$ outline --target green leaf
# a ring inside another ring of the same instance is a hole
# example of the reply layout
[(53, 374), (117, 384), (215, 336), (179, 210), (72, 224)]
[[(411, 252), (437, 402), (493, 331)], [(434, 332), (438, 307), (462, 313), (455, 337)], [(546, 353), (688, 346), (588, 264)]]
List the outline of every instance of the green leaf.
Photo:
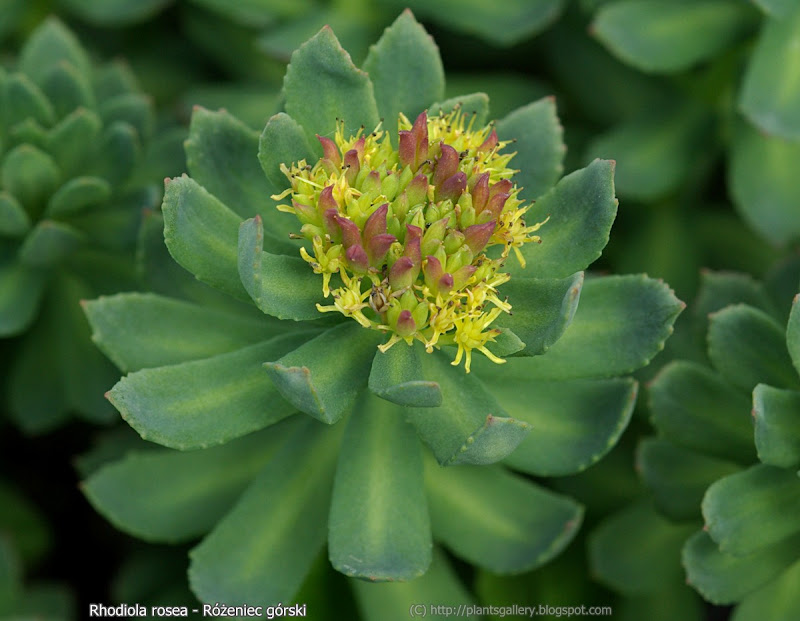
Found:
[(710, 359), (719, 372), (734, 385), (749, 392), (760, 382), (781, 387), (800, 387), (797, 376), (787, 349), (784, 330), (780, 324), (764, 312), (748, 306), (741, 304), (728, 307), (711, 316), (708, 337)]
[(120, 412), (125, 420), (145, 439), (170, 447), (186, 450), (217, 445), (277, 422), (295, 411), (289, 403), (285, 402), (263, 374), (262, 363), (295, 348), (305, 339), (305, 335), (286, 335), (236, 351), (195, 361), (137, 371), (121, 379), (108, 394), (108, 398)]
[(66, 177), (82, 172), (90, 153), (94, 148), (102, 126), (100, 119), (94, 112), (83, 109), (77, 109), (65, 118), (49, 132), (49, 150), (57, 164)]
[(56, 118), (60, 119), (80, 107), (91, 109), (95, 108), (95, 98), (88, 75), (81, 73), (79, 69), (68, 63), (62, 62), (51, 69), (47, 72), (41, 85), (43, 91), (53, 106)]
[(748, 274), (732, 272), (718, 272), (702, 269), (700, 277), (700, 287), (692, 311), (695, 318), (706, 323), (708, 315), (718, 311), (730, 305), (742, 303), (764, 311), (774, 316), (777, 312), (770, 300), (764, 285)]
[(496, 462), (506, 457), (517, 447), (530, 430), (529, 424), (508, 417), (495, 399), (475, 376), (453, 368), (443, 353), (435, 352), (421, 357), (423, 376), (437, 381), (441, 391), (442, 403), (441, 407), (408, 408), (407, 418), (415, 427), (423, 440), (432, 450), (440, 465), (475, 464), (487, 464)]
[(442, 393), (437, 382), (425, 379), (421, 371), (421, 356), (425, 356), (421, 343), (415, 342), (410, 348), (399, 345), (391, 347), (387, 352), (377, 353), (374, 358), (369, 378), (369, 389), (379, 397), (397, 404), (410, 407), (438, 407), (442, 405)]
[[(495, 376), (487, 385), (503, 409), (514, 418), (529, 424), (532, 431), (523, 440), (517, 449), (504, 460), (505, 465), (535, 476), (561, 476), (582, 471), (599, 460), (615, 445), (628, 423), (636, 401), (637, 384), (631, 379), (544, 381), (499, 378)], [(502, 367), (498, 367), (498, 373), (502, 375)]]
[(800, 562), (796, 562), (775, 580), (766, 585), (758, 591), (748, 596), (735, 610), (732, 621), (758, 621), (762, 619), (769, 619), (773, 621), (791, 621), (795, 618), (800, 607), (800, 594), (796, 586), (800, 580)]
[(150, 97), (136, 92), (132, 92), (115, 96), (107, 99), (100, 104), (98, 111), (105, 126), (117, 122), (124, 122), (135, 129), (140, 140), (144, 141), (149, 139), (153, 131), (153, 127), (155, 122), (153, 106)]
[(782, 541), (777, 544), (759, 549), (750, 554), (737, 556), (721, 552), (709, 534), (700, 530), (688, 540), (683, 549), (683, 562), (687, 575), (687, 582), (701, 593), (703, 597), (713, 603), (720, 605), (737, 603), (745, 596), (771, 581), (796, 560), (800, 549), (800, 539), (796, 538), (790, 542)]
[(795, 7), (780, 18), (766, 19), (757, 44), (746, 70), (739, 95), (739, 107), (746, 116), (762, 130), (785, 138), (796, 139), (800, 137), (800, 90), (797, 86), (800, 78), (800, 62), (795, 50), (795, 42), (800, 34), (800, 7)]
[(250, 482), (266, 464), (286, 437), (287, 426), (277, 426), (231, 442), (223, 446), (200, 451), (182, 452), (166, 449), (129, 452), (124, 458), (99, 468), (80, 486), (95, 509), (119, 529), (147, 541), (174, 543), (195, 538), (209, 531), (227, 513)]
[(787, 539), (800, 532), (797, 516), (800, 511), (800, 480), (795, 472), (764, 465), (756, 465), (746, 470), (718, 480), (708, 490), (703, 500), (702, 509), (709, 535), (718, 544), (721, 551), (735, 555), (745, 555)]
[(16, 73), (10, 75), (5, 81), (5, 103), (7, 107), (4, 113), (6, 127), (12, 127), (30, 118), (43, 126), (48, 127), (52, 125), (55, 119), (55, 112), (51, 103), (37, 86), (23, 74)]
[(793, 0), (753, 0), (753, 2), (763, 10), (768, 15), (772, 17), (782, 17), (788, 15), (792, 9), (797, 5)]
[(51, 220), (41, 220), (33, 229), (26, 238), (19, 251), (20, 262), (28, 266), (36, 268), (43, 267), (52, 267), (61, 262), (86, 241), (86, 236), (79, 231), (67, 225)]
[(319, 319), (321, 314), (317, 307), (317, 303), (324, 302), (321, 277), (314, 274), (311, 266), (300, 257), (264, 252), (264, 227), (260, 215), (241, 223), (237, 242), (238, 254), (238, 272), (242, 285), (258, 308), (267, 314), (282, 319), (291, 319), (297, 321)]
[(131, 24), (143, 21), (156, 15), (166, 6), (171, 4), (171, 0), (64, 0), (64, 2), (72, 11), (91, 23), (100, 26), (111, 27)]
[(800, 236), (800, 221), (797, 217), (795, 207), (800, 201), (800, 188), (795, 182), (795, 168), (792, 164), (800, 160), (800, 146), (797, 142), (766, 134), (747, 123), (740, 123), (734, 137), (727, 178), (730, 193), (738, 212), (751, 228), (774, 244), (784, 244)]
[(592, 574), (603, 583), (626, 595), (639, 595), (657, 592), (665, 585), (682, 579), (683, 573), (680, 564), (680, 550), (684, 541), (696, 528), (695, 524), (673, 524), (657, 513), (648, 501), (638, 501), (607, 518), (590, 533), (588, 543), (589, 561)]
[(574, 172), (561, 179), (556, 186), (538, 200), (526, 214), (526, 221), (531, 224), (548, 220), (540, 229), (542, 244), (526, 244), (522, 250), (528, 266), (523, 270), (514, 263), (508, 265), (511, 274), (539, 278), (564, 278), (584, 269), (599, 257), (609, 238), (609, 233), (616, 214), (617, 201), (614, 197), (613, 161), (596, 160), (587, 167)]
[(93, 331), (92, 339), (105, 354), (124, 372), (136, 371), (144, 368), (176, 364), (209, 357), (241, 349), (255, 342), (260, 342), (287, 332), (286, 326), (268, 318), (260, 318), (218, 310), (150, 293), (124, 293), (84, 303), (84, 309)]
[(399, 113), (403, 113), (412, 121), (433, 102), (444, 98), (444, 70), (438, 48), (432, 38), (416, 20), (410, 10), (405, 10), (385, 31), (376, 44), (372, 46), (363, 66), (374, 85), (378, 113), (384, 120), (385, 127), (393, 134)]
[(700, 505), (707, 488), (718, 479), (739, 471), (741, 467), (737, 464), (712, 457), (678, 446), (667, 440), (659, 438), (646, 438), (639, 445), (637, 453), (637, 470), (648, 487), (653, 493), (655, 504), (659, 511), (669, 518), (676, 521), (700, 518)]
[(372, 84), (367, 74), (356, 67), (348, 54), (341, 46), (330, 28), (326, 26), (317, 34), (298, 48), (292, 55), (284, 80), (285, 111), (302, 126), (311, 141), (316, 134), (328, 136), (334, 132), (336, 119), (343, 120), (345, 137), (354, 134), (362, 124), (370, 132), (378, 125), (379, 118)]
[(365, 329), (354, 322), (348, 321), (327, 331), (273, 362), (266, 362), (264, 366), (270, 378), (281, 395), (299, 410), (327, 424), (335, 423), (352, 408), (359, 393), (366, 387), (372, 360), (381, 337), (377, 332)]
[[(646, 365), (663, 347), (665, 341), (672, 331), (672, 325), (684, 306), (664, 283), (641, 275), (627, 275), (587, 279), (583, 286), (580, 303), (574, 319), (562, 336), (544, 355), (517, 359), (503, 370), (509, 378), (521, 378), (553, 380), (593, 377), (607, 377), (628, 373)], [(478, 357), (476, 367), (481, 374), (489, 366), (488, 361)]]
[(141, 147), (140, 140), (134, 127), (124, 121), (115, 121), (104, 130), (99, 140), (95, 154), (94, 163), (90, 170), (89, 174), (104, 178), (114, 185), (121, 185), (131, 174), (140, 157)]
[(475, 115), (475, 126), (479, 127), (487, 123), (489, 115), (489, 97), (485, 93), (477, 92), (454, 97), (432, 104), (429, 108), (430, 115), (443, 115), (452, 111), (457, 108), (461, 108), (466, 116)]
[(162, 210), (164, 217), (164, 239), (171, 255), (180, 265), (196, 276), (199, 280), (241, 300), (250, 300), (247, 292), (242, 285), (239, 277), (237, 251), (239, 226), (241, 219), (233, 212), (191, 178), (183, 176), (169, 181), (166, 186)]
[(403, 410), (377, 398), (365, 391), (348, 422), (338, 460), (329, 521), (329, 556), (335, 569), (349, 576), (378, 581), (409, 580), (421, 576), (431, 563), (431, 532), (424, 489), (422, 451), (414, 429), (403, 419)]
[(284, 113), (280, 112), (269, 119), (260, 137), (258, 152), (258, 158), (262, 169), (270, 183), (276, 188), (284, 188), (289, 186), (289, 181), (279, 168), (282, 163), (288, 166), (303, 159), (312, 163), (316, 158), (303, 129), (293, 118)]
[(788, 321), (786, 333), (786, 343), (795, 369), (800, 373), (800, 293), (793, 298), (792, 305)]
[(668, 440), (691, 450), (726, 460), (733, 460), (739, 463), (751, 463), (755, 458), (752, 435), (751, 406), (749, 395), (732, 387), (717, 373), (701, 365), (686, 361), (673, 361), (666, 365), (649, 386), (650, 409), (654, 426)]
[(283, 445), (245, 492), (234, 508), (201, 543), (190, 552), (189, 580), (192, 589), (203, 602), (224, 602), (230, 605), (272, 605), (291, 601), (327, 538), (328, 511), (337, 455), (344, 425), (329, 427), (305, 417), (297, 417), (295, 427)]
[(556, 184), (563, 172), (563, 161), (566, 150), (563, 140), (563, 129), (557, 116), (555, 98), (547, 97), (535, 102), (516, 109), (497, 123), (497, 132), (500, 140), (515, 140), (510, 148), (516, 151), (511, 166), (520, 170), (514, 177), (515, 184), (523, 188), (521, 195), (527, 200), (535, 200)]
[(45, 217), (59, 218), (71, 215), (98, 206), (108, 201), (112, 193), (111, 185), (105, 180), (97, 177), (74, 177), (62, 185), (50, 198), (44, 213)]
[(25, 73), (38, 83), (42, 83), (50, 70), (55, 66), (65, 61), (72, 65), (84, 76), (89, 76), (91, 72), (91, 64), (87, 54), (74, 34), (57, 18), (51, 17), (46, 20), (30, 35), (21, 51), (18, 66), (21, 71)]
[(55, 162), (49, 155), (30, 145), (24, 144), (16, 147), (5, 155), (0, 166), (0, 179), (3, 189), (15, 197), (26, 209), (31, 216), (35, 217), (39, 215), (46, 201), (59, 184), (60, 172)]
[(570, 277), (558, 280), (527, 278), (513, 278), (503, 286), (503, 295), (508, 296), (513, 310), (511, 314), (501, 314), (494, 323), (497, 327), (510, 329), (524, 344), (521, 355), (537, 355), (545, 353), (562, 335), (574, 318), (584, 280), (584, 272), (578, 272)]
[(31, 223), (30, 218), (25, 210), (13, 196), (5, 191), (0, 191), (0, 236), (21, 237), (30, 229)]
[(800, 464), (800, 392), (779, 389), (759, 383), (753, 391), (753, 415), (755, 427), (755, 441), (759, 458), (763, 463), (774, 466), (792, 468)]
[(442, 468), (430, 459), (425, 462), (425, 476), (431, 520), (434, 536), (458, 556), (475, 565), (493, 572), (503, 574), (527, 571), (543, 565), (562, 551), (574, 537), (582, 521), (583, 508), (574, 501), (512, 474), (499, 466), (463, 466), (455, 468)]
[[(445, 554), (436, 548), (430, 568), (424, 576), (407, 582), (395, 582), (373, 583), (362, 580), (351, 580), (350, 584), (353, 588), (359, 608), (365, 621), (408, 621), (410, 612), (414, 611), (412, 616), (423, 617), (432, 621), (446, 621), (460, 605), (467, 607), (473, 604), (473, 597), (463, 585), (454, 570), (450, 567)], [(441, 609), (428, 606), (428, 602), (445, 602), (457, 604), (453, 607), (442, 605)], [(472, 614), (458, 616), (474, 621), (478, 621), (479, 616)]]
[(717, 54), (741, 38), (750, 28), (752, 13), (742, 5), (724, 0), (703, 0), (692, 2), (671, 2), (667, 0), (622, 0), (606, 5), (599, 10), (591, 27), (592, 33), (620, 59), (646, 72), (671, 73), (686, 69)]
[(45, 518), (34, 505), (13, 486), (5, 481), (0, 484), (0, 499), (5, 510), (0, 518), (0, 528), (3, 532), (3, 536), (12, 539), (21, 559), (27, 566), (31, 566), (43, 559), (52, 543), (50, 526)]

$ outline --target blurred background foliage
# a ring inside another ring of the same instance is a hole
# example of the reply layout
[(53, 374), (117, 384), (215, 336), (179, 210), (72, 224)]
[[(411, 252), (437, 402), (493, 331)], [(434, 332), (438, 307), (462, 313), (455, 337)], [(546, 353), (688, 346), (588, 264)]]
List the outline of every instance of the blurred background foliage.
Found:
[[(611, 242), (594, 268), (613, 273), (645, 273), (668, 281), (683, 301), (698, 301), (680, 318), (666, 349), (638, 378), (647, 381), (674, 358), (705, 363), (706, 312), (724, 307), (709, 271), (733, 271), (789, 292), (798, 290), (796, 255), (800, 224), (800, 82), (800, 58), (794, 44), (800, 37), (800, 3), (784, 0), (553, 0), (489, 3), (475, 0), (241, 0), (0, 0), (0, 67), (11, 67), (27, 37), (48, 15), (55, 14), (73, 30), (94, 59), (123, 59), (154, 103), (158, 127), (186, 128), (192, 107), (224, 108), (258, 131), (281, 106), (282, 77), (291, 51), (327, 23), (360, 65), (370, 45), (406, 6), (412, 9), (439, 46), (447, 74), (447, 97), (477, 91), (490, 93), (493, 118), (547, 94), (555, 96), (568, 148), (565, 173), (585, 165), (596, 157), (615, 159), (619, 211)], [(0, 618), (78, 619), (91, 601), (179, 604), (192, 600), (185, 583), (185, 549), (146, 545), (121, 535), (91, 511), (77, 483), (100, 464), (145, 444), (126, 426), (100, 432), (86, 422), (69, 421), (45, 435), (30, 437), (3, 418), (0, 436)], [(455, 562), (453, 569), (473, 591), (474, 601), (487, 604), (614, 605), (614, 619), (700, 620), (728, 618), (731, 609), (706, 603), (686, 583), (680, 555), (684, 541), (702, 525), (699, 509), (670, 514), (652, 495), (635, 467), (639, 439), (654, 435), (646, 400), (640, 397), (634, 419), (616, 449), (586, 473), (558, 479), (554, 486), (587, 506), (586, 525), (566, 553), (545, 567), (509, 580)], [(368, 602), (355, 601), (324, 562), (299, 598), (318, 610), (335, 606), (376, 619)], [(0, 340), (0, 370), (5, 378), (15, 339)]]

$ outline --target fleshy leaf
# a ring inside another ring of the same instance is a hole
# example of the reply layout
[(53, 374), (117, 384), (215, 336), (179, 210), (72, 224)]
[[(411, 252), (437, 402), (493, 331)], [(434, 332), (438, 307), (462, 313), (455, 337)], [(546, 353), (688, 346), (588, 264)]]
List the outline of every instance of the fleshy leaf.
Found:
[(119, 121), (124, 122), (135, 129), (140, 140), (149, 140), (152, 133), (155, 120), (151, 99), (147, 96), (137, 92), (132, 92), (115, 96), (104, 100), (97, 109), (104, 125), (109, 125)]
[(19, 250), (19, 258), (23, 264), (33, 267), (48, 267), (53, 266), (62, 261), (73, 252), (85, 241), (86, 237), (83, 233), (67, 225), (51, 220), (41, 220), (28, 235)]
[(759, 383), (765, 383), (779, 387), (800, 387), (797, 376), (787, 349), (784, 329), (771, 317), (762, 311), (742, 304), (728, 307), (711, 316), (708, 336), (709, 356), (716, 369), (727, 379), (736, 386), (749, 392)]
[(457, 107), (461, 108), (465, 115), (475, 115), (474, 126), (479, 127), (488, 121), (489, 111), (489, 97), (485, 93), (477, 92), (449, 98), (431, 105), (429, 109), (429, 113), (440, 115), (448, 113)]
[(336, 119), (344, 120), (344, 136), (355, 134), (362, 124), (367, 131), (372, 131), (378, 124), (379, 118), (372, 84), (367, 74), (356, 67), (348, 54), (341, 46), (330, 27), (326, 27), (293, 52), (284, 80), (285, 111), (303, 127), (310, 141), (315, 140), (315, 134), (330, 136), (335, 129)]
[(89, 174), (104, 178), (113, 185), (121, 185), (130, 176), (140, 156), (141, 148), (141, 143), (136, 131), (129, 123), (117, 121), (106, 127), (99, 140), (93, 165), (90, 169)]
[(438, 48), (432, 38), (416, 20), (411, 12), (406, 10), (385, 31), (377, 43), (371, 47), (363, 66), (373, 83), (378, 112), (390, 133), (394, 133), (396, 120), (401, 111), (412, 121), (432, 102), (444, 98), (444, 71)]
[(640, 443), (637, 454), (637, 469), (648, 488), (652, 490), (656, 507), (669, 518), (677, 521), (681, 520), (698, 519), (700, 515), (700, 504), (707, 488), (718, 479), (737, 472), (741, 469), (739, 465), (687, 449), (660, 438), (647, 438)]
[(766, 132), (791, 139), (800, 139), (800, 91), (797, 87), (797, 79), (800, 63), (794, 44), (800, 34), (800, 7), (796, 7), (781, 18), (766, 19), (757, 44), (744, 76), (739, 97), (740, 108), (749, 119)]
[(424, 375), (438, 381), (443, 401), (441, 407), (409, 408), (407, 413), (408, 419), (416, 428), (424, 442), (430, 447), (439, 463), (443, 465), (470, 464), (489, 464), (501, 460), (514, 451), (530, 430), (529, 424), (507, 417), (503, 409), (477, 378), (452, 368), (442, 353), (436, 352), (422, 357), (422, 371)]
[(6, 127), (11, 127), (23, 122), (29, 118), (46, 127), (52, 125), (55, 119), (55, 112), (51, 103), (37, 86), (23, 74), (11, 74), (5, 81), (5, 102), (6, 107), (4, 114)]
[[(730, 305), (741, 303), (757, 308), (775, 316), (777, 312), (770, 300), (765, 285), (747, 274), (734, 272), (719, 272), (702, 269), (699, 292), (691, 310), (698, 320), (707, 322), (707, 316)], [(707, 328), (702, 331), (705, 334)]]
[(479, 567), (501, 574), (522, 572), (541, 566), (562, 551), (577, 533), (583, 517), (583, 508), (574, 501), (512, 474), (499, 466), (463, 466), (455, 468), (442, 468), (432, 460), (426, 460), (425, 477), (434, 536), (458, 556)]
[(723, 459), (750, 464), (755, 458), (752, 435), (752, 424), (750, 416), (751, 402), (747, 393), (732, 388), (720, 375), (704, 366), (689, 361), (673, 361), (664, 367), (649, 387), (650, 408), (654, 425), (665, 438), (683, 447)]
[(272, 185), (276, 188), (288, 187), (289, 181), (280, 170), (280, 164), (289, 165), (304, 159), (309, 163), (316, 161), (303, 128), (291, 117), (285, 113), (280, 112), (269, 119), (259, 139), (258, 158), (263, 171)]
[(648, 501), (639, 501), (606, 518), (591, 534), (588, 541), (589, 561), (592, 573), (602, 582), (627, 595), (638, 595), (656, 592), (670, 582), (680, 580), (683, 574), (680, 564), (680, 551), (682, 543), (696, 528), (695, 524), (673, 524), (657, 513)]
[(577, 309), (584, 278), (583, 272), (579, 272), (569, 277), (558, 280), (526, 278), (513, 278), (503, 286), (502, 293), (512, 305), (512, 313), (500, 315), (494, 323), (497, 327), (510, 329), (526, 345), (521, 351), (521, 355), (537, 355), (545, 353), (562, 335), (571, 322)]
[[(352, 580), (350, 583), (354, 590), (358, 605), (365, 621), (408, 621), (410, 609), (418, 616), (424, 616), (432, 621), (444, 621), (451, 616), (443, 611), (439, 615), (434, 609), (430, 609), (420, 602), (457, 602), (465, 607), (473, 604), (473, 599), (449, 564), (445, 554), (437, 548), (434, 552), (430, 568), (422, 577), (406, 582), (391, 582), (374, 584), (363, 580)], [(478, 621), (479, 617), (475, 615), (461, 615), (461, 617), (473, 621)]]
[(322, 316), (315, 305), (324, 301), (322, 294), (321, 278), (314, 274), (311, 267), (300, 257), (275, 254), (263, 251), (264, 241), (264, 228), (260, 215), (241, 223), (238, 236), (238, 275), (243, 286), (257, 307), (265, 313), (281, 319), (306, 320), (318, 319)]
[(22, 144), (16, 147), (5, 155), (0, 166), (0, 183), (4, 189), (15, 197), (27, 210), (33, 216), (38, 216), (46, 200), (59, 184), (60, 172), (54, 161), (49, 155), (34, 147), (26, 144)]
[(800, 293), (793, 299), (786, 332), (786, 343), (793, 363), (796, 370), (800, 373)]
[[(565, 379), (612, 376), (628, 373), (646, 365), (663, 347), (665, 341), (672, 331), (672, 325), (684, 306), (665, 284), (642, 275), (624, 275), (588, 279), (583, 285), (580, 304), (573, 320), (562, 336), (544, 355), (517, 359), (507, 365), (503, 372), (508, 378)], [(481, 373), (491, 364), (478, 356), (476, 367)]]
[(149, 293), (124, 293), (88, 302), (83, 306), (93, 330), (92, 339), (123, 372), (132, 372), (144, 368), (171, 365), (209, 357), (243, 348), (253, 343), (260, 342), (286, 332), (286, 327), (276, 321), (221, 311)]
[(776, 579), (750, 595), (738, 606), (731, 621), (759, 621), (764, 618), (773, 621), (791, 621), (795, 618), (800, 607), (800, 591), (796, 588), (800, 578), (800, 561), (797, 561)]
[(42, 84), (43, 91), (53, 105), (56, 118), (61, 118), (80, 107), (91, 109), (95, 107), (95, 101), (88, 75), (82, 73), (72, 65), (66, 62), (62, 62), (48, 71)]
[(173, 258), (182, 266), (200, 280), (241, 300), (250, 300), (248, 295), (239, 278), (237, 250), (239, 225), (242, 219), (189, 177), (183, 176), (167, 182), (162, 209), (164, 217), (164, 240)]
[(112, 27), (133, 24), (153, 17), (165, 7), (170, 4), (170, 0), (64, 0), (64, 4), (86, 21), (99, 26)]
[(30, 228), (31, 220), (27, 213), (17, 200), (9, 193), (4, 191), (0, 191), (0, 236), (22, 237)]
[(793, 0), (754, 0), (752, 1), (771, 17), (782, 17), (788, 14), (797, 5)]
[(62, 171), (68, 176), (75, 174), (84, 166), (90, 152), (94, 148), (102, 126), (100, 119), (94, 112), (84, 109), (78, 109), (66, 117), (50, 131), (48, 140), (51, 154)]
[(111, 186), (106, 180), (96, 177), (76, 177), (69, 180), (64, 184), (50, 197), (44, 215), (53, 218), (62, 218), (102, 204), (110, 198), (112, 190)]
[(777, 544), (759, 549), (748, 555), (736, 556), (722, 552), (706, 532), (700, 530), (688, 540), (683, 549), (683, 564), (686, 569), (688, 582), (702, 594), (704, 598), (715, 604), (733, 604), (770, 581), (796, 560), (800, 551), (800, 539), (796, 538), (788, 542), (782, 541)]
[(74, 34), (66, 28), (60, 20), (51, 17), (44, 22), (29, 37), (20, 53), (19, 64), (19, 69), (25, 73), (38, 83), (43, 82), (46, 75), (54, 66), (64, 61), (68, 62), (76, 68), (83, 76), (89, 76), (91, 72), (91, 64), (87, 54)]
[(708, 532), (723, 552), (735, 555), (745, 555), (787, 539), (800, 533), (800, 524), (797, 519), (800, 508), (800, 479), (795, 472), (764, 465), (756, 465), (746, 470), (718, 480), (708, 490), (703, 500), (702, 509)]
[(521, 194), (528, 200), (536, 199), (556, 184), (563, 171), (563, 161), (566, 150), (563, 140), (563, 129), (557, 117), (555, 100), (552, 96), (516, 109), (497, 123), (497, 132), (500, 140), (515, 140), (510, 148), (516, 153), (510, 164), (519, 171), (514, 178), (515, 183), (523, 189)]
[(373, 356), (381, 337), (377, 332), (365, 329), (354, 322), (346, 322), (327, 331), (275, 361), (265, 363), (268, 375), (281, 395), (299, 410), (325, 423), (333, 424), (351, 409), (360, 391), (366, 387)]
[(337, 466), (329, 522), (329, 555), (333, 567), (346, 575), (376, 581), (409, 580), (421, 576), (431, 563), (431, 532), (424, 490), (422, 452), (415, 430), (404, 420), (402, 409), (371, 395), (365, 390), (358, 406), (348, 421)]
[(563, 177), (556, 186), (539, 199), (526, 214), (526, 221), (533, 223), (549, 219), (540, 229), (541, 244), (526, 244), (522, 251), (528, 266), (522, 270), (513, 259), (507, 266), (512, 274), (528, 277), (543, 278), (564, 278), (584, 269), (599, 257), (609, 238), (609, 233), (617, 211), (617, 201), (614, 196), (613, 161), (596, 160), (588, 166)]
[(122, 530), (144, 540), (172, 543), (194, 538), (207, 532), (228, 512), (250, 481), (265, 465), (285, 438), (284, 427), (276, 426), (266, 431), (252, 434), (222, 446), (200, 451), (181, 452), (165, 449), (130, 452), (122, 459), (100, 467), (81, 486), (93, 506), (107, 519)]
[(800, 392), (779, 389), (759, 383), (753, 391), (753, 415), (755, 423), (755, 441), (759, 458), (765, 464), (781, 467), (796, 467), (800, 462)]
[[(631, 379), (543, 381), (513, 379), (505, 380), (498, 377), (499, 381), (487, 381), (486, 385), (506, 412), (511, 416), (530, 425), (532, 431), (523, 440), (517, 449), (505, 459), (505, 465), (535, 476), (559, 476), (579, 472), (597, 461), (614, 446), (627, 425), (636, 400), (637, 384)], [(498, 373), (502, 376), (503, 368), (498, 366)]]
[(39, 271), (28, 268), (15, 262), (5, 262), (0, 268), (0, 336), (9, 336), (20, 333), (28, 327), (35, 317), (44, 288), (45, 278)]
[(296, 348), (306, 337), (302, 335), (286, 335), (233, 352), (181, 364), (140, 370), (121, 379), (108, 394), (108, 398), (121, 413), (124, 419), (145, 439), (170, 447), (185, 450), (213, 446), (273, 424), (294, 412), (295, 408), (285, 401), (264, 376), (261, 363)]
[(420, 356), (425, 356), (420, 343), (416, 342), (411, 346), (397, 345), (384, 352), (375, 353), (369, 379), (369, 389), (379, 397), (397, 404), (412, 407), (439, 407), (442, 403), (442, 394), (437, 382), (425, 379), (421, 371), (421, 363)]
[(622, 0), (605, 5), (599, 10), (592, 25), (592, 33), (617, 56), (625, 62), (647, 72), (661, 72), (668, 73), (684, 70), (722, 51), (742, 36), (750, 27), (751, 12), (742, 5), (721, 0), (703, 0), (691, 2), (671, 2), (667, 0)]
[(189, 580), (192, 589), (202, 601), (225, 602), (229, 605), (272, 605), (291, 601), (326, 540), (329, 505), (337, 455), (344, 425), (329, 427), (307, 417), (297, 417), (295, 427), (286, 441), (245, 492), (234, 508), (201, 543), (190, 552)]

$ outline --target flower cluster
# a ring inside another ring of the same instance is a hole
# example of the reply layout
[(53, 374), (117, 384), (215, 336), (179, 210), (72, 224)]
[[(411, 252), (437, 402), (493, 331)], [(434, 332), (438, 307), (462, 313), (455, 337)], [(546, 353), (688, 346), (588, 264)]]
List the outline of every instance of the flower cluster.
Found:
[(486, 347), (500, 332), (489, 327), (501, 312), (510, 312), (512, 305), (498, 297), (497, 288), (511, 278), (501, 270), (512, 249), (523, 267), (525, 263), (519, 248), (525, 243), (542, 241), (533, 234), (543, 223), (527, 226), (523, 217), (529, 206), (520, 201), (509, 164), (515, 153), (500, 153), (509, 142), (500, 141), (492, 125), (474, 129), (475, 115), (465, 115), (459, 106), (449, 113), (430, 117), (423, 111), (413, 124), (401, 113), (398, 123), (398, 146), (395, 150), (388, 134), (379, 127), (366, 136), (363, 128), (354, 136), (345, 138), (343, 123), (339, 123), (333, 139), (318, 135), (324, 155), (313, 167), (304, 160), (281, 168), (292, 186), (274, 198), (278, 200), (291, 196), (291, 205), (280, 205), (278, 209), (295, 214), (302, 224), (300, 238), (310, 242), (310, 249), (302, 248), (299, 253), (322, 278), (323, 296), (333, 298), (333, 305), (316, 307), (322, 312), (337, 311), (368, 328), (393, 333), (380, 350), (385, 351), (399, 341), (421, 340), (428, 351), (447, 344), (459, 347), (453, 365), (465, 359), (465, 371), (469, 372), (472, 351), (476, 349), (498, 364), (504, 362)]

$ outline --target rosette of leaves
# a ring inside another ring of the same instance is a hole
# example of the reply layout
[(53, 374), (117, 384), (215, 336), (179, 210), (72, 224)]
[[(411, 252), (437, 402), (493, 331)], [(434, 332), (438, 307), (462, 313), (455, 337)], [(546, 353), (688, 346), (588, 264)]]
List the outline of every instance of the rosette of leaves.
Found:
[(698, 323), (707, 325), (707, 360), (675, 360), (663, 368), (650, 387), (650, 408), (658, 436), (642, 441), (638, 455), (639, 470), (652, 493), (660, 518), (650, 509), (650, 521), (662, 523), (663, 543), (673, 549), (682, 545), (682, 560), (689, 584), (711, 603), (737, 606), (732, 618), (736, 621), (767, 618), (779, 621), (795, 618), (800, 605), (796, 588), (800, 566), (800, 522), (796, 508), (800, 502), (800, 482), (797, 475), (800, 462), (800, 438), (797, 427), (800, 381), (796, 373), (800, 362), (800, 315), (796, 293), (800, 276), (796, 257), (776, 267), (762, 283), (742, 274), (705, 272), (696, 308)]
[[(126, 374), (107, 395), (141, 437), (169, 448), (129, 456), (98, 469), (84, 484), (89, 500), (119, 528), (153, 541), (203, 540), (190, 552), (191, 589), (205, 602), (262, 604), (290, 601), (325, 545), (332, 567), (351, 578), (360, 608), (367, 618), (406, 618), (409, 605), (435, 591), (465, 602), (468, 597), (433, 540), (468, 563), (499, 573), (515, 573), (542, 565), (565, 548), (581, 524), (581, 505), (524, 476), (562, 475), (586, 469), (611, 448), (628, 422), (637, 384), (625, 374), (644, 365), (661, 349), (682, 306), (665, 284), (640, 275), (584, 278), (583, 270), (601, 254), (616, 212), (612, 162), (599, 161), (560, 180), (563, 144), (552, 98), (534, 102), (488, 127), (488, 96), (479, 93), (441, 102), (445, 80), (437, 47), (408, 11), (403, 13), (372, 48), (360, 70), (326, 27), (294, 53), (284, 81), (285, 108), (258, 135), (225, 112), (195, 111), (187, 144), (188, 175), (168, 181), (163, 206), (165, 244), (174, 259), (199, 280), (239, 301), (224, 310), (154, 294), (122, 294), (92, 301), (85, 307), (97, 343)], [(487, 160), (492, 170), (467, 175)], [(399, 119), (400, 134), (383, 129)], [(531, 243), (536, 222), (541, 243)]]
[(158, 203), (158, 187), (144, 175), (143, 147), (151, 131), (153, 117), (149, 100), (136, 89), (134, 79), (121, 64), (94, 67), (75, 36), (53, 17), (42, 23), (24, 44), (14, 69), (0, 71), (0, 337), (19, 337), (8, 374), (11, 417), (25, 430), (36, 433), (54, 427), (71, 411), (94, 421), (112, 421), (113, 411), (102, 398), (103, 387), (115, 371), (91, 343), (89, 329), (78, 303), (81, 299), (133, 287), (133, 256), (141, 208)]

